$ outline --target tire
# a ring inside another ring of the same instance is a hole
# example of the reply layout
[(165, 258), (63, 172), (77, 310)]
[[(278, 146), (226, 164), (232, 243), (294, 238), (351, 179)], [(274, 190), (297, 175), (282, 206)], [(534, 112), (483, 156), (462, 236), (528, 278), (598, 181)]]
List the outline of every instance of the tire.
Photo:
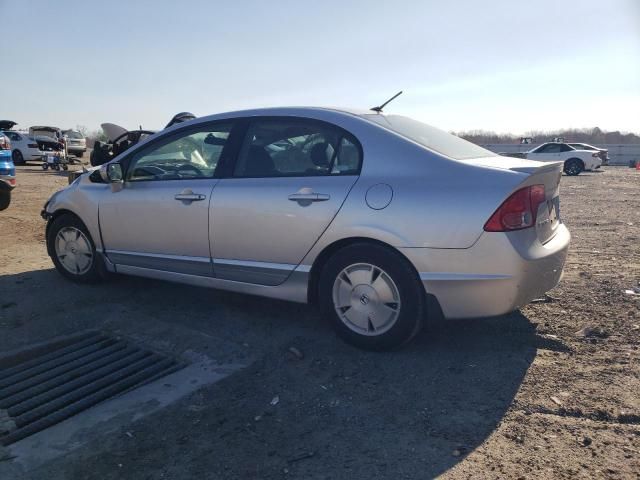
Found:
[(67, 164), (63, 164), (62, 167), (63, 170), (66, 171), (68, 170), (68, 166)]
[(566, 175), (571, 176), (575, 176), (580, 174), (584, 169), (584, 164), (580, 159), (576, 158), (572, 158), (565, 161), (564, 166), (564, 171)]
[(9, 207), (11, 200), (11, 191), (9, 190), (0, 190), (0, 211), (7, 209)]
[(320, 309), (324, 317), (329, 319), (337, 334), (348, 343), (365, 350), (382, 351), (398, 348), (411, 340), (421, 329), (426, 311), (426, 297), (423, 286), (414, 268), (405, 257), (387, 247), (366, 243), (358, 243), (346, 247), (333, 254), (320, 272), (318, 296)]
[(72, 214), (63, 214), (53, 220), (47, 229), (47, 249), (57, 271), (66, 278), (77, 283), (96, 283), (103, 280), (105, 276), (104, 264), (96, 252), (95, 245), (87, 228), (79, 218)]
[(21, 151), (16, 149), (12, 153), (12, 160), (15, 165), (22, 165), (26, 163), (22, 154)]
[(47, 169), (48, 171), (49, 165), (47, 163), (43, 163), (42, 168), (42, 169), (46, 171)]
[(74, 155), (78, 158), (83, 158), (84, 154), (84, 152), (80, 151), (81, 152), (76, 152)]

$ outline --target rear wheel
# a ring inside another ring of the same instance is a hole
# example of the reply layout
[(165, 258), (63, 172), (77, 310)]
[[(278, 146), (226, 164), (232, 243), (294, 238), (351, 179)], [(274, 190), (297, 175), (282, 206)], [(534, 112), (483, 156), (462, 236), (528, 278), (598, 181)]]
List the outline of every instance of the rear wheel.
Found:
[(11, 200), (11, 191), (9, 190), (0, 189), (0, 211), (7, 209), (9, 207)]
[(47, 245), (53, 262), (58, 272), (72, 281), (82, 283), (94, 283), (101, 280), (104, 275), (104, 268), (101, 259), (97, 256), (94, 243), (86, 227), (79, 218), (71, 214), (63, 214), (52, 221), (47, 233)]
[(78, 158), (82, 158), (84, 156), (84, 152), (82, 151), (78, 151), (80, 152), (76, 152), (75, 155)]
[(386, 247), (363, 243), (348, 246), (335, 253), (329, 260), (320, 274), (319, 291), (320, 306), (324, 316), (330, 320), (338, 335), (348, 342), (363, 349), (380, 351), (396, 348), (410, 341), (419, 331), (422, 325), (425, 311), (425, 296), (423, 287), (413, 267), (403, 256)]
[(570, 176), (574, 176), (580, 174), (584, 169), (584, 165), (581, 159), (573, 158), (566, 161), (564, 165), (564, 172)]
[(12, 160), (15, 165), (21, 165), (25, 163), (25, 161), (21, 151), (15, 149), (12, 153)]

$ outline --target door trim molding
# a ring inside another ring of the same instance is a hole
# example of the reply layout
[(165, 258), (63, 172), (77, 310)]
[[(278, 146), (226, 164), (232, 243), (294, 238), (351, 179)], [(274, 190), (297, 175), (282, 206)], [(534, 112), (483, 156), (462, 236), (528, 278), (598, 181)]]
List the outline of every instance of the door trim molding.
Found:
[(264, 285), (278, 285), (284, 282), (295, 269), (298, 265), (246, 260), (229, 259), (213, 258), (213, 266), (215, 273), (215, 277), (228, 280)]
[(123, 265), (178, 273), (202, 276), (213, 276), (213, 269), (210, 257), (201, 257), (160, 254), (141, 252), (135, 252), (116, 250), (105, 250), (105, 254), (110, 261), (117, 265)]

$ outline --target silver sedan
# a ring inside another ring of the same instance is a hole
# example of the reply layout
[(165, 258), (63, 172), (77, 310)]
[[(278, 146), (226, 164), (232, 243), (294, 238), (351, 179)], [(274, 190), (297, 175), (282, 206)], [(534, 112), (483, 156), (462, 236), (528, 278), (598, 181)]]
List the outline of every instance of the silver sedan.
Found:
[(111, 272), (166, 280), (300, 302), (315, 302), (342, 338), (362, 348), (378, 350), (393, 348), (410, 341), (436, 310), (447, 318), (494, 316), (513, 311), (554, 287), (560, 279), (571, 236), (559, 216), (559, 185), (563, 164), (502, 157), (440, 130), (403, 116), (319, 108), (277, 108), (234, 112), (205, 117), (174, 125), (149, 137), (96, 170), (81, 175), (71, 185), (53, 195), (45, 207), (47, 249), (59, 273), (75, 282), (96, 282)]

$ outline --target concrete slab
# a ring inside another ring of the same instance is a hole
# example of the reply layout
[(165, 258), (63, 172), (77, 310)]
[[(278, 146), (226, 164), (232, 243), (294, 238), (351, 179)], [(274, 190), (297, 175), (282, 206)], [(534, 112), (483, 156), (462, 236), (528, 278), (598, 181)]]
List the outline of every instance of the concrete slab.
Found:
[(220, 365), (208, 356), (189, 351), (181, 356), (191, 363), (183, 369), (100, 404), (58, 424), (7, 447), (5, 454), (14, 458), (0, 465), (0, 478), (10, 478), (19, 472), (25, 473), (55, 458), (65, 455), (92, 440), (106, 433), (123, 428), (141, 418), (167, 406), (172, 403), (207, 385), (217, 382), (246, 366), (241, 364)]

